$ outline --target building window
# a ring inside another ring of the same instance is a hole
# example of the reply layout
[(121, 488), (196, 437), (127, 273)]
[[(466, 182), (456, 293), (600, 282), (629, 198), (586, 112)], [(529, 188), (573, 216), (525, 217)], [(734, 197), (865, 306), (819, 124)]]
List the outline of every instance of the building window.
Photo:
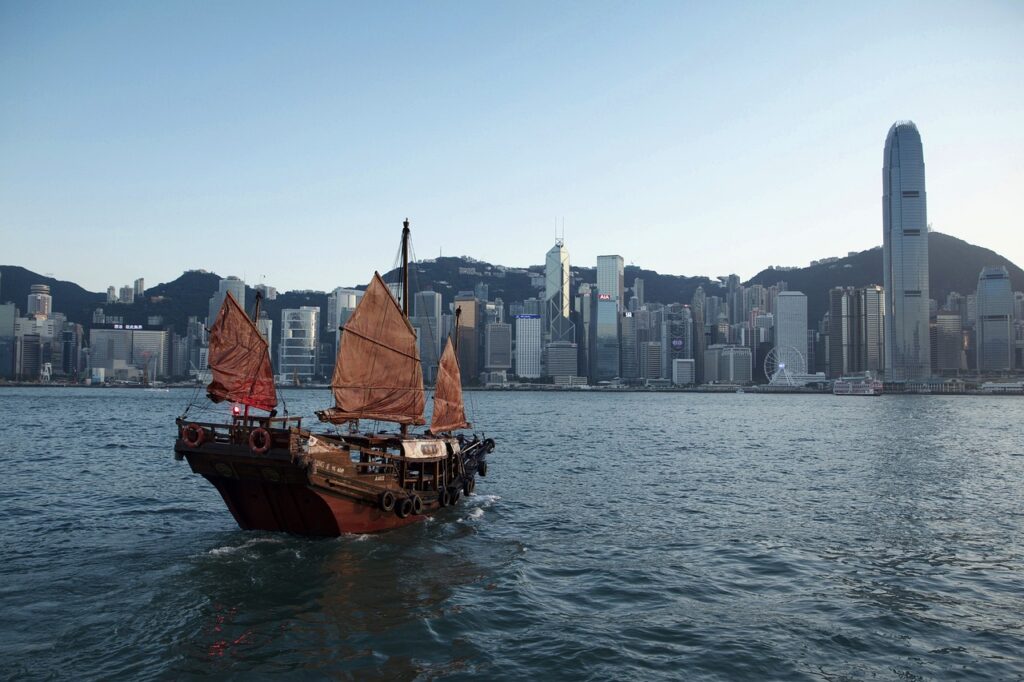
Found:
[(913, 190), (908, 191), (902, 191), (902, 198), (919, 198), (919, 191)]
[(919, 229), (906, 229), (902, 232), (904, 236), (920, 236), (921, 230)]

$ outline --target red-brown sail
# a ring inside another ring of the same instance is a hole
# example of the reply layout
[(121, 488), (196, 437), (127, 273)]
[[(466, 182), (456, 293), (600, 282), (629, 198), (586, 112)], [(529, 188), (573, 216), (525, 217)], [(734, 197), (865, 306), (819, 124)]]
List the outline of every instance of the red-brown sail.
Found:
[(207, 388), (208, 396), (213, 402), (230, 401), (269, 411), (276, 406), (277, 400), (267, 343), (256, 326), (228, 291), (215, 323), (210, 331), (208, 362), (213, 378)]
[(433, 411), (430, 430), (434, 433), (442, 433), (468, 427), (466, 420), (461, 385), (461, 375), (456, 354), (450, 337), (449, 337), (440, 361), (434, 396)]
[(335, 407), (320, 414), (322, 419), (336, 423), (359, 419), (374, 419), (405, 424), (425, 424), (423, 416), (425, 402), (420, 362), (415, 333), (395, 299), (379, 275), (375, 273), (374, 277), (345, 327), (331, 384), (335, 400)]

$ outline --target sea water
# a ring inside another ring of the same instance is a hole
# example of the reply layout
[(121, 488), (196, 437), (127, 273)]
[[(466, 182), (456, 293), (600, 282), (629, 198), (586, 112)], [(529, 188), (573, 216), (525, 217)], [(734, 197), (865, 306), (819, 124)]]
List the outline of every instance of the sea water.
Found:
[[(450, 679), (1020, 679), (1024, 671), (1024, 400), (1015, 397), (899, 396), (868, 398), (798, 395), (562, 392), (468, 392), (469, 416), (498, 445), (474, 495), (422, 523), (380, 535), (317, 539), (239, 530), (213, 487), (173, 458), (174, 419), (195, 394), (192, 390), (43, 389), (0, 389), (2, 472), (0, 482), (0, 675), (13, 679), (156, 678), (284, 676), (403, 680)], [(311, 390), (285, 393), (291, 414), (307, 414), (328, 404), (329, 393)]]

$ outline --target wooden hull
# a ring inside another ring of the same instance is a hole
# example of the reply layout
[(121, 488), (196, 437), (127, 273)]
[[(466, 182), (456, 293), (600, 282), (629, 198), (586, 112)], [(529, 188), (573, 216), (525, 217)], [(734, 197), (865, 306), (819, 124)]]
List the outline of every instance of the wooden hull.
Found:
[[(261, 454), (255, 454), (247, 444), (220, 440), (190, 444), (180, 437), (175, 444), (176, 455), (187, 460), (193, 472), (202, 475), (217, 489), (241, 529), (286, 532), (309, 536), (332, 536), (381, 532), (413, 524), (442, 509), (442, 495), (435, 491), (416, 491), (415, 495), (422, 505), (421, 513), (398, 514), (403, 500), (413, 495), (391, 482), (374, 488), (356, 477), (329, 477), (319, 466), (311, 466), (308, 459), (295, 456), (294, 439), (290, 445), (288, 433), (276, 432), (273, 437), (276, 446)], [(462, 476), (461, 489), (472, 489), (477, 471), (476, 467)], [(395, 509), (384, 510), (380, 495), (389, 489), (396, 502)]]

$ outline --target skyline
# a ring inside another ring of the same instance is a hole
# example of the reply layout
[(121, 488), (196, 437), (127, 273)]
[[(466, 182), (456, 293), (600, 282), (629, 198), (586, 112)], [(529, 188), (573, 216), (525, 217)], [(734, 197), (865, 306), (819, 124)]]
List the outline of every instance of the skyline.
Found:
[[(813, 259), (869, 249), (883, 243), (878, 184), (885, 133), (896, 120), (914, 119), (927, 141), (929, 218), (934, 228), (1024, 263), (1018, 218), (1024, 205), (1024, 135), (1015, 124), (1024, 112), (1020, 49), (1024, 9), (1007, 2), (980, 6), (876, 5), (868, 9), (640, 6), (392, 6), (383, 10), (308, 4), (299, 12), (229, 3), (211, 8), (53, 5), (0, 7), (0, 260), (100, 291), (145, 277), (148, 283), (169, 282), (188, 269), (203, 269), (287, 290), (359, 285), (391, 264), (402, 218), (411, 218), (418, 258), (465, 255), (518, 268), (540, 264), (563, 222), (572, 263), (592, 268), (598, 255), (615, 253), (664, 274), (750, 277), (769, 265), (802, 266)], [(173, 234), (169, 258), (151, 248)]]

